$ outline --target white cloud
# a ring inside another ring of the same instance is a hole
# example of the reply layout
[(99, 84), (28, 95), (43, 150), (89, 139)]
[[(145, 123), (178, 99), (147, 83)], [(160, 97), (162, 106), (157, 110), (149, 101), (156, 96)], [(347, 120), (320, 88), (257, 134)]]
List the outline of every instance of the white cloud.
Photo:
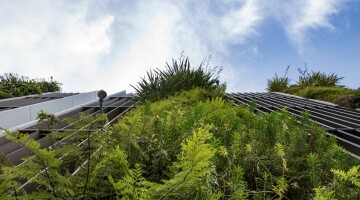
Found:
[(228, 45), (235, 45), (244, 43), (246, 39), (248, 39), (258, 35), (257, 29), (263, 20), (262, 14), (262, 7), (259, 1), (255, 0), (245, 0), (241, 1), (227, 0), (218, 1), (205, 0), (201, 1), (187, 1), (187, 2), (183, 9), (185, 11), (184, 15), (189, 22), (190, 27), (195, 30), (202, 42), (208, 46), (213, 52), (224, 54), (228, 54)]
[(332, 31), (336, 28), (331, 24), (331, 19), (347, 2), (347, 0), (294, 0), (286, 2), (276, 1), (269, 1), (270, 10), (272, 10), (272, 14), (283, 23), (283, 27), (289, 38), (296, 46), (298, 48), (299, 52), (303, 52), (309, 39), (309, 33), (311, 30), (323, 28)]
[[(173, 56), (176, 51), (177, 56), (181, 50), (174, 49), (173, 43), (176, 42), (172, 31), (176, 28), (176, 23), (180, 17), (175, 7), (169, 4), (150, 3), (145, 6), (140, 4), (136, 7), (132, 16), (134, 20), (127, 25), (131, 32), (127, 33), (127, 31), (120, 32), (113, 38), (117, 41), (116, 45), (127, 50), (115, 54), (111, 59), (113, 59), (109, 64), (110, 71), (105, 71), (106, 74), (103, 81), (111, 87), (110, 90), (123, 89), (131, 89), (128, 84), (135, 84), (145, 73), (151, 67), (153, 68), (165, 66), (165, 61)], [(125, 23), (129, 23), (128, 21), (120, 21), (116, 26), (120, 26)], [(131, 38), (127, 41), (123, 41), (122, 36), (126, 38)], [(147, 12), (147, 15), (142, 14)], [(111, 81), (113, 86), (110, 86)], [(157, 10), (156, 13), (152, 11)]]
[(233, 8), (222, 17), (220, 23), (223, 28), (223, 32), (225, 39), (231, 42), (242, 42), (249, 37), (258, 34), (256, 30), (257, 26), (258, 26), (262, 19), (260, 4), (258, 1), (251, 0), (247, 0), (238, 8)]
[[(112, 16), (104, 15), (101, 19), (89, 21), (86, 19), (87, 9), (87, 4), (83, 2), (75, 4), (70, 3), (66, 4), (56, 3), (54, 4), (47, 1), (41, 1), (36, 4), (30, 2), (16, 1), (11, 1), (2, 6), (0, 11), (2, 19), (9, 19), (9, 21), (3, 20), (0, 23), (1, 30), (4, 30), (0, 38), (1, 45), (0, 50), (1, 59), (0, 64), (2, 72), (13, 72), (32, 77), (48, 77), (52, 76), (57, 80), (64, 83), (65, 90), (82, 91), (88, 90), (87, 87), (92, 85), (91, 80), (97, 75), (98, 61), (104, 54), (108, 53), (111, 46), (111, 41), (107, 33), (114, 20)], [(2, 12), (11, 8), (13, 13)]]
[[(306, 41), (310, 30), (320, 28), (331, 30), (335, 29), (330, 19), (342, 6), (344, 1), (338, 0), (293, 0), (285, 2), (278, 0), (261, 1), (257, 0), (224, 0), (178, 1), (174, 2), (157, 0), (151, 1), (96, 1), (89, 0), (79, 1), (25, 1), (16, 0), (2, 2), (0, 9), (0, 73), (13, 72), (32, 77), (48, 77), (52, 76), (57, 80), (64, 83), (63, 87), (65, 91), (88, 91), (102, 88), (107, 90), (111, 93), (123, 89), (133, 90), (128, 85), (136, 83), (150, 67), (165, 67), (165, 62), (178, 57), (181, 51), (185, 51), (185, 55), (189, 54), (192, 64), (197, 65), (207, 56), (212, 54), (213, 59), (212, 64), (224, 66), (224, 81), (228, 81), (229, 89), (233, 91), (237, 89), (242, 79), (246, 79), (248, 68), (244, 63), (240, 65), (228, 59), (235, 55), (258, 57), (262, 56), (261, 48), (254, 44), (247, 44), (248, 40), (252, 40), (262, 36), (261, 27), (268, 20), (276, 19), (281, 22), (289, 38), (301, 49)], [(231, 47), (235, 45), (238, 47), (235, 53)]]

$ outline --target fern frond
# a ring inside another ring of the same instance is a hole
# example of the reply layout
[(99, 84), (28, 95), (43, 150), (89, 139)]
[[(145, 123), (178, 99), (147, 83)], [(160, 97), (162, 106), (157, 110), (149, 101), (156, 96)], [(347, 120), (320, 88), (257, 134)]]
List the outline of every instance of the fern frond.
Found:
[[(211, 174), (214, 170), (211, 163), (211, 159), (214, 155), (216, 151), (210, 144), (205, 142), (212, 138), (212, 136), (209, 132), (210, 126), (206, 126), (205, 128), (200, 128), (193, 133), (192, 137), (188, 138), (185, 143), (181, 144), (182, 148), (182, 152), (178, 156), (178, 162), (174, 163), (174, 168), (176, 171), (174, 177), (169, 180), (164, 180), (164, 184), (159, 186), (151, 189), (155, 192), (155, 196), (161, 199), (165, 199), (176, 198), (180, 193), (184, 196), (190, 195), (195, 191), (190, 189), (196, 187), (204, 183), (203, 182), (207, 175)], [(187, 195), (183, 193), (188, 193)]]

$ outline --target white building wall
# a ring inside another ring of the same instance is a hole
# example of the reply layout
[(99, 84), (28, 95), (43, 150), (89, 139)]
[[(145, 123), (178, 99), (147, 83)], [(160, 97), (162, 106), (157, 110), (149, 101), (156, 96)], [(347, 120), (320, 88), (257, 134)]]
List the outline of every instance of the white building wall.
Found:
[[(84, 93), (63, 98), (45, 102), (31, 105), (13, 109), (8, 110), (0, 112), (0, 127), (4, 129), (8, 129), (11, 131), (17, 130), (17, 127), (21, 127), (25, 124), (31, 124), (31, 122), (36, 121), (37, 114), (40, 110), (44, 110), (48, 112), (56, 114), (57, 113), (92, 102), (98, 100), (97, 91), (92, 92)], [(0, 131), (0, 138), (2, 135)]]

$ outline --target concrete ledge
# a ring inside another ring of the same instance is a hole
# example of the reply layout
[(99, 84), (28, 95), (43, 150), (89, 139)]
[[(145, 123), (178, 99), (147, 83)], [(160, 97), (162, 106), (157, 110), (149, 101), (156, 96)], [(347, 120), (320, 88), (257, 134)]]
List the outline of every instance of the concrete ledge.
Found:
[[(97, 95), (97, 91), (92, 91), (94, 92), (83, 93), (76, 95), (54, 100), (36, 104), (31, 105), (13, 109), (0, 112), (0, 127), (5, 129), (18, 130), (19, 126), (23, 127), (23, 125), (31, 125), (36, 120), (37, 114), (40, 110), (44, 110), (51, 113), (58, 113), (76, 107), (95, 101), (98, 99)], [(3, 135), (0, 131), (0, 137)]]

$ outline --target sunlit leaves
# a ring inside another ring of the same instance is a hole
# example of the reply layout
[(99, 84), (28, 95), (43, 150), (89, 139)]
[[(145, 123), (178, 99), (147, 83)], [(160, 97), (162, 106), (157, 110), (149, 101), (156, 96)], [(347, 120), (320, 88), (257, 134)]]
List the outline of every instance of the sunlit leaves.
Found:
[(166, 64), (166, 68), (163, 70), (159, 69), (151, 70), (147, 72), (147, 76), (141, 79), (137, 86), (132, 86), (135, 90), (138, 96), (134, 98), (140, 101), (144, 102), (145, 100), (150, 101), (156, 101), (170, 96), (178, 92), (189, 90), (198, 87), (208, 89), (214, 89), (219, 87), (219, 74), (223, 69), (215, 67), (210, 67), (208, 62), (204, 61), (196, 68), (191, 67), (189, 59), (182, 56), (177, 60), (172, 59), (172, 64)]

